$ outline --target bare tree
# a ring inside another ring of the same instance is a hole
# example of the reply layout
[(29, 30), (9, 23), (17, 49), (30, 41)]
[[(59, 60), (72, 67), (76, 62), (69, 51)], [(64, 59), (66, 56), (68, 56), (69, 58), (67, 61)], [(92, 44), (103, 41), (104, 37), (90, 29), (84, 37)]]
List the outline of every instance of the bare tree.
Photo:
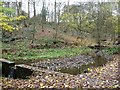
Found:
[(21, 2), (18, 2), (19, 9), (19, 13), (21, 16), (22, 8), (22, 1), (20, 1)]
[[(120, 20), (120, 9), (118, 9), (118, 14), (119, 12), (118, 17), (118, 44), (120, 44), (120, 24), (119, 26)], [(118, 3), (118, 8), (120, 8), (120, 0)]]
[(34, 18), (36, 15), (36, 3), (37, 2), (33, 1), (33, 5), (34, 11)]
[(55, 0), (54, 5), (54, 21), (56, 24), (57, 19), (56, 21), (56, 0)]
[(28, 18), (30, 18), (30, 0), (28, 0)]
[(97, 38), (97, 43), (100, 47), (101, 44), (100, 39), (100, 31), (101, 25), (100, 20), (101, 22), (100, 17), (101, 19), (100, 14), (100, 4), (102, 3), (98, 2), (98, 8), (97, 6), (98, 10), (97, 14), (98, 12), (97, 19), (97, 23), (96, 21), (97, 25), (97, 35), (96, 40)]
[(45, 22), (46, 24), (46, 17), (47, 13), (46, 12), (45, 1), (43, 1), (42, 12), (42, 23), (41, 21), (42, 25), (42, 30), (44, 27)]
[(55, 26), (54, 31), (55, 29), (55, 34), (54, 38), (56, 41), (57, 37), (57, 16), (56, 12), (57, 14), (56, 10), (57, 4), (56, 5), (56, 0), (55, 0), (54, 5), (54, 22)]
[(19, 12), (18, 1), (16, 0), (16, 7), (17, 15), (19, 15)]

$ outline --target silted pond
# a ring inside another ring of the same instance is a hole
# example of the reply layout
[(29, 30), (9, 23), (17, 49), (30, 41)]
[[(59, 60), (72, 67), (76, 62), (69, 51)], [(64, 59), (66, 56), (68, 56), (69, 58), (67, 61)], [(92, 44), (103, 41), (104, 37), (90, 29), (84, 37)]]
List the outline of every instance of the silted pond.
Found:
[[(94, 57), (89, 55), (80, 55), (78, 56), (66, 58), (52, 59), (50, 59), (46, 60), (30, 64), (30, 67), (32, 68), (36, 68), (40, 70), (40, 69), (43, 70), (53, 71), (61, 73), (65, 73), (73, 75), (77, 75), (83, 73), (88, 73), (90, 68), (93, 68), (101, 66), (105, 64), (106, 64), (107, 60), (107, 59), (104, 54), (104, 56), (102, 55), (95, 55)], [(20, 78), (24, 79), (30, 75), (31, 75), (34, 70), (32, 72), (31, 69), (27, 68), (26, 69), (26, 65), (24, 65), (24, 68), (18, 65), (16, 65), (16, 70), (15, 68), (12, 76), (14, 78)], [(7, 77), (12, 73), (9, 73), (13, 70), (9, 69), (9, 66), (7, 66), (9, 70), (7, 70), (9, 72), (5, 72), (7, 71), (5, 70), (6, 68), (4, 70), (4, 65), (1, 66), (3, 66), (3, 70), (2, 73), (3, 71), (2, 75), (3, 74)], [(9, 64), (4, 64), (7, 65)], [(14, 64), (13, 65), (14, 67)]]
[(94, 57), (89, 55), (80, 55), (75, 57), (65, 58), (56, 59), (50, 60), (48, 58), (48, 60), (35, 63), (31, 64), (34, 68), (35, 67), (43, 69), (51, 70), (63, 73), (67, 73), (70, 74), (75, 75), (83, 73), (88, 73), (90, 68), (93, 68), (105, 65), (108, 60), (112, 60), (110, 59), (112, 58), (106, 55), (100, 54), (102, 55), (97, 54), (99, 55), (94, 55)]
[[(102, 68), (106, 68), (102, 70), (104, 70), (101, 74), (95, 71), (94, 73), (86, 73), (88, 68), (96, 67), (104, 65), (107, 61), (107, 60), (109, 60), (104, 57), (99, 56), (97, 57), (93, 57), (85, 55), (82, 55), (78, 56), (69, 58), (65, 58), (50, 60), (43, 61), (35, 63), (32, 63), (31, 66), (25, 65), (23, 66), (30, 68), (35, 71), (31, 76), (29, 79), (3, 79), (3, 85), (5, 85), (6, 86), (6, 81), (9, 82), (15, 85), (12, 87), (11, 85), (11, 88), (20, 88), (28, 90), (34, 88), (32, 89), (40, 88), (50, 88), (51, 90), (54, 88), (57, 90), (57, 88), (61, 90), (61, 88), (69, 88), (67, 89), (75, 88), (88, 88), (91, 86), (95, 88), (98, 87), (102, 87), (100, 83), (102, 82), (104, 87), (112, 86), (114, 85), (118, 85), (118, 81), (113, 79), (111, 82), (111, 78), (116, 78), (117, 68), (118, 67), (114, 68), (113, 69), (112, 73), (110, 68), (109, 72), (107, 68), (105, 67), (109, 65), (107, 64)], [(117, 66), (117, 62), (115, 62), (112, 63), (116, 65), (112, 65), (112, 67)], [(62, 70), (65, 66), (66, 69), (66, 67), (69, 69), (65, 70)], [(106, 81), (104, 81), (108, 79), (109, 76), (110, 80), (109, 78), (110, 82)], [(99, 76), (103, 78), (101, 80), (99, 77)], [(78, 67), (79, 65), (79, 69), (75, 69)], [(7, 87), (5, 88), (10, 87), (7, 85)], [(85, 89), (81, 89), (79, 90), (84, 90)], [(59, 70), (59, 71), (57, 70), (58, 68)], [(107, 69), (108, 72), (106, 72)], [(113, 77), (110, 76), (113, 75)], [(71, 66), (71, 70), (70, 68)], [(38, 89), (40, 90), (42, 89)], [(76, 89), (78, 90), (80, 89)], [(60, 70), (61, 69), (61, 72)], [(64, 71), (66, 72), (63, 72)]]
[(92, 62), (88, 64), (82, 65), (78, 67), (71, 67), (67, 68), (69, 67), (64, 67), (60, 68), (57, 70), (55, 70), (63, 73), (68, 73), (74, 75), (80, 74), (83, 73), (88, 73), (89, 72), (89, 68), (92, 68), (102, 66), (105, 64), (106, 64), (107, 61), (105, 60), (106, 59), (100, 56), (96, 56), (94, 62)]

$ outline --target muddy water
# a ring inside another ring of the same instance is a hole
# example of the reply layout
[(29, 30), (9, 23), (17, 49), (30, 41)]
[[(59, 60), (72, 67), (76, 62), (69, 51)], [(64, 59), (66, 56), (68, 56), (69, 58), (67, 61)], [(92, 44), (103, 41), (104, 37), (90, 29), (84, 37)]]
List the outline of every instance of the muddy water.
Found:
[(102, 66), (105, 64), (106, 64), (107, 60), (106, 60), (102, 57), (101, 56), (97, 56), (97, 58), (96, 56), (94, 62), (92, 62), (86, 65), (82, 65), (79, 67), (70, 67), (72, 68), (63, 67), (56, 70), (63, 73), (68, 73), (73, 75), (82, 74), (80, 73), (85, 73), (89, 72), (88, 69), (88, 68), (92, 68)]

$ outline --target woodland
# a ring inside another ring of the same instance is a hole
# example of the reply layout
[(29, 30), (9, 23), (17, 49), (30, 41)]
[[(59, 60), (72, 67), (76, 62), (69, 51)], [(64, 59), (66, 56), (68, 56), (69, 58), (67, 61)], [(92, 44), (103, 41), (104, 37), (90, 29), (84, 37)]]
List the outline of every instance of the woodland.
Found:
[(113, 1), (109, 0), (97, 0), (93, 1), (89, 0), (77, 0), (73, 2), (69, 0), (25, 0), (1, 0), (0, 3), (0, 49), (1, 53), (0, 64), (0, 89), (3, 90), (119, 90), (120, 88), (120, 52), (120, 1), (118, 0)]

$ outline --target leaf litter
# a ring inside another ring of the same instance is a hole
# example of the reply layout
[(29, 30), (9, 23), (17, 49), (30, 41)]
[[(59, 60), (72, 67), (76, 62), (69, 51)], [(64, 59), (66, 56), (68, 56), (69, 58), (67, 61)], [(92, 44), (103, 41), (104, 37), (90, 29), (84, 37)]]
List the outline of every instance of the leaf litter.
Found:
[(43, 72), (37, 71), (34, 72), (30, 78), (31, 79), (11, 79), (3, 77), (2, 80), (1, 84), (3, 89), (9, 88), (14, 89), (26, 89), (30, 88), (34, 89), (49, 88), (55, 88), (59, 89), (66, 88), (109, 88), (111, 89), (116, 88), (120, 88), (119, 79), (120, 79), (119, 70), (119, 64), (120, 58), (118, 55), (114, 57), (114, 60), (108, 62), (108, 63), (101, 67), (94, 68), (90, 68), (87, 70), (91, 71), (89, 73), (85, 73), (77, 75), (73, 75), (65, 73), (56, 72), (52, 71), (53, 72), (47, 71)]

